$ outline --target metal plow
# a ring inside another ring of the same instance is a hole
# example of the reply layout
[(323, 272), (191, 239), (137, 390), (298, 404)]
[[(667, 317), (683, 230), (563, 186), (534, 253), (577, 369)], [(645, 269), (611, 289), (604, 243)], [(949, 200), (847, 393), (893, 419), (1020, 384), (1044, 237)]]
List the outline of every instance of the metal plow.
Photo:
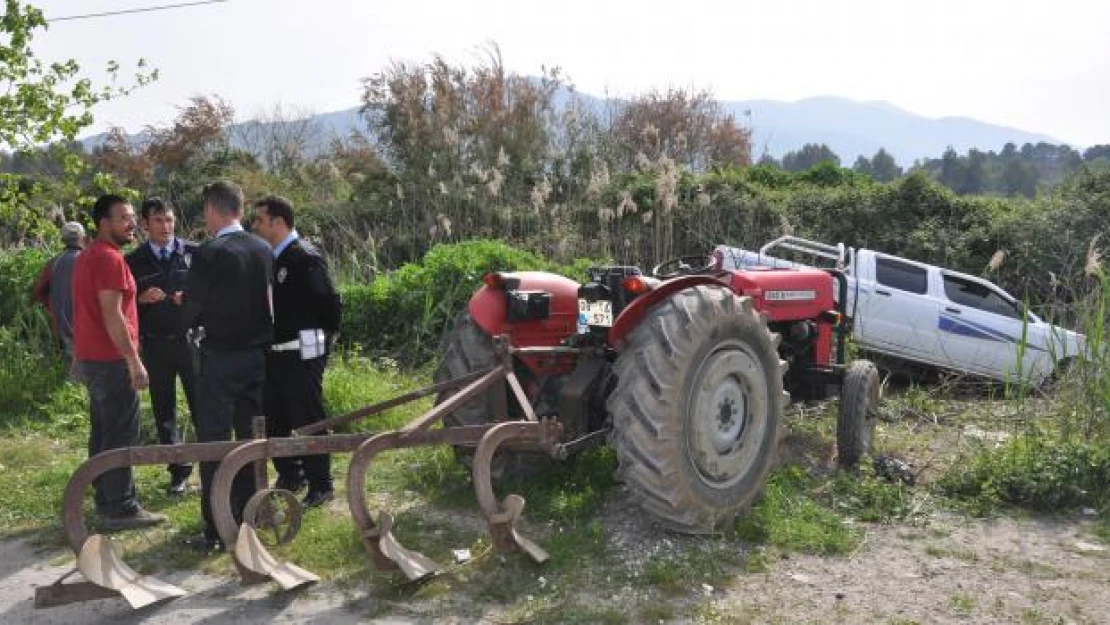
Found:
[[(502, 336), (494, 339), (498, 362), (490, 369), (426, 387), (295, 431), (291, 437), (268, 439), (257, 436), (265, 430), (256, 419), (254, 440), (120, 448), (88, 458), (72, 475), (63, 498), (63, 525), (66, 538), (77, 557), (77, 567), (50, 585), (36, 588), (36, 608), (121, 596), (135, 609), (186, 595), (185, 589), (138, 573), (124, 562), (110, 536), (90, 533), (84, 523), (82, 505), (85, 492), (98, 476), (116, 468), (173, 463), (219, 462), (211, 487), (211, 509), (216, 528), (244, 585), (274, 580), (284, 591), (302, 588), (320, 580), (314, 573), (272, 556), (263, 537), (272, 545), (292, 541), (300, 525), (300, 505), (290, 492), (267, 488), (265, 465), (269, 459), (326, 453), (353, 453), (346, 478), (348, 505), (357, 530), (376, 570), (399, 571), (410, 580), (422, 580), (443, 570), (434, 560), (401, 544), (393, 534), (394, 517), (385, 511), (371, 513), (366, 496), (366, 476), (373, 458), (385, 451), (437, 445), (474, 447), (472, 475), (478, 502), (487, 521), (494, 548), (501, 552), (521, 551), (540, 564), (549, 558), (546, 552), (517, 529), (526, 501), (515, 493), (498, 503), (492, 485), (491, 462), (499, 447), (544, 452), (558, 458), (566, 457), (566, 447), (560, 443), (564, 428), (555, 420), (538, 418), (513, 371), (512, 354), (573, 356), (578, 350), (563, 347), (515, 349)], [(318, 434), (429, 395), (455, 390), (450, 397), (400, 429), (372, 434)], [(444, 416), (491, 388), (507, 385), (525, 417), (508, 421), (508, 402), (496, 402), (490, 424), (437, 428)], [(233, 477), (253, 462), (258, 490), (243, 508), (242, 521), (236, 520), (230, 499)], [(85, 580), (65, 582), (77, 571)]]

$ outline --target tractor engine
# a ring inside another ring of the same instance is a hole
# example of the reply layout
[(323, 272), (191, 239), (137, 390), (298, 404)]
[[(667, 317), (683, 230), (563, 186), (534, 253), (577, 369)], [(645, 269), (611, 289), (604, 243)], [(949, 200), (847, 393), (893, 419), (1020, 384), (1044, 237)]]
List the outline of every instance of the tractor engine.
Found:
[(749, 268), (731, 273), (732, 290), (752, 296), (755, 309), (765, 312), (768, 317), (768, 328), (782, 336), (778, 354), (790, 365), (784, 380), (785, 389), (796, 399), (824, 399), (836, 386), (829, 384), (820, 373), (841, 362), (844, 352), (844, 333), (842, 312), (838, 311), (833, 289), (834, 280), (841, 288), (839, 302), (845, 302), (846, 282), (841, 274), (815, 269), (790, 270), (766, 268)]

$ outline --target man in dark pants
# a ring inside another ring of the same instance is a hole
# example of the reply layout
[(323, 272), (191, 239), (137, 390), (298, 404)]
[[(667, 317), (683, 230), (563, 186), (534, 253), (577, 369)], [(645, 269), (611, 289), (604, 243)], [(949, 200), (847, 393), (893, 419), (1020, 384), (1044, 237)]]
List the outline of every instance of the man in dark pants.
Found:
[[(239, 187), (227, 182), (216, 182), (204, 188), (202, 195), (206, 228), (213, 238), (199, 247), (194, 254), (184, 294), (186, 308), (185, 327), (203, 327), (198, 390), (197, 434), (199, 443), (231, 440), (232, 431), (238, 440), (250, 439), (252, 417), (263, 414), (262, 398), (267, 351), (273, 340), (273, 320), (271, 300), (272, 258), (270, 247), (261, 238), (243, 231), (240, 221), (244, 197)], [(219, 462), (201, 462), (201, 509), (205, 524), (204, 535), (193, 542), (194, 547), (210, 550), (221, 548), (210, 508), (210, 489)], [(231, 494), (231, 505), (237, 523), (241, 521), (243, 507), (255, 491), (253, 471), (248, 465), (235, 476)]]
[[(73, 272), (73, 311), (74, 351), (90, 400), (90, 430), (88, 452), (90, 457), (107, 450), (140, 445), (139, 391), (148, 385), (148, 375), (138, 353), (138, 329), (135, 282), (119, 248), (134, 240), (135, 216), (132, 206), (121, 196), (105, 195), (96, 201), (91, 214), (98, 232), (95, 241), (77, 257)], [(107, 529), (123, 529), (146, 526), (162, 522), (167, 517), (145, 511), (138, 502), (131, 467), (111, 470), (95, 480), (95, 505)]]
[[(196, 378), (194, 349), (186, 336), (187, 329), (183, 324), (182, 294), (196, 244), (174, 236), (175, 218), (173, 207), (159, 198), (150, 198), (143, 202), (140, 209), (141, 224), (148, 234), (148, 243), (137, 247), (125, 257), (138, 286), (138, 304), (142, 357), (150, 378), (149, 390), (158, 437), (160, 444), (178, 444), (182, 442), (182, 431), (177, 422), (176, 379), (180, 377), (194, 426), (196, 422), (195, 382)], [(192, 464), (170, 464), (167, 468), (170, 474), (169, 495), (185, 494), (187, 480), (192, 471)]]
[[(267, 375), (264, 399), (269, 437), (290, 436), (291, 430), (325, 419), (322, 386), (329, 348), (338, 332), (341, 314), (341, 299), (330, 278), (325, 260), (315, 247), (300, 238), (294, 227), (293, 205), (285, 198), (270, 196), (256, 203), (252, 228), (273, 247), (275, 279), (274, 283), (275, 343), (267, 357)], [(303, 501), (306, 507), (317, 506), (335, 498), (328, 454), (277, 459), (272, 460), (279, 476), (275, 487), (297, 492), (306, 480), (309, 487)]]

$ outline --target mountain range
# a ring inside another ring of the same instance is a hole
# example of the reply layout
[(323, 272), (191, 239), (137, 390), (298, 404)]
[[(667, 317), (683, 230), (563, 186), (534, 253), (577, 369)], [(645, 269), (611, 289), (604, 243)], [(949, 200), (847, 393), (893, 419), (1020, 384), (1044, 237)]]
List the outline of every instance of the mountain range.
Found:
[[(909, 112), (884, 101), (858, 101), (837, 97), (823, 96), (788, 102), (769, 100), (721, 101), (722, 108), (734, 115), (738, 123), (752, 129), (752, 153), (756, 159), (766, 153), (780, 160), (787, 152), (799, 149), (806, 143), (826, 144), (840, 157), (842, 166), (851, 166), (858, 156), (871, 157), (882, 147), (902, 166), (910, 166), (916, 159), (939, 158), (949, 146), (961, 154), (972, 148), (999, 152), (1008, 141), (1018, 146), (1043, 142), (1058, 145), (1065, 142), (1046, 135), (963, 117), (931, 118)], [(365, 126), (357, 106), (347, 109), (314, 115), (311, 119), (323, 136), (344, 135)], [(578, 92), (587, 107), (600, 112), (607, 106), (606, 100)], [(96, 135), (83, 140), (87, 148), (97, 145), (105, 135)], [(248, 121), (237, 124), (241, 129), (258, 125), (263, 122)], [(244, 134), (232, 132), (232, 137)]]
[(971, 148), (999, 152), (1009, 141), (1019, 147), (1026, 143), (1046, 143), (1058, 145), (1065, 142), (1046, 135), (963, 117), (930, 118), (909, 112), (883, 101), (860, 102), (836, 97), (816, 97), (793, 102), (762, 100), (722, 103), (740, 120), (748, 120), (753, 130), (752, 150), (756, 158), (766, 152), (777, 158), (808, 143), (825, 143), (840, 157), (843, 165), (851, 166), (857, 156), (871, 157), (883, 147), (903, 166), (911, 165), (916, 159), (939, 158), (949, 146), (962, 154)]

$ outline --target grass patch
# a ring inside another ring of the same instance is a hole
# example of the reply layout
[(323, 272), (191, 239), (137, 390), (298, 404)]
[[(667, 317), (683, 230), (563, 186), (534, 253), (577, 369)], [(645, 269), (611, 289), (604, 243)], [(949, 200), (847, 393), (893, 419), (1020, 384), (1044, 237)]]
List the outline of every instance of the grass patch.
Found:
[(606, 446), (584, 451), (560, 463), (554, 463), (549, 471), (529, 479), (507, 479), (504, 486), (497, 489), (506, 492), (528, 492), (530, 517), (571, 525), (589, 520), (606, 500), (611, 490), (616, 484), (614, 474), (617, 467), (616, 451)]
[(1107, 485), (1110, 481), (1110, 448), (1103, 443), (1078, 440), (1063, 440), (1050, 435), (1032, 433), (1011, 438), (997, 447), (982, 447), (964, 462), (955, 462), (937, 483), (940, 492), (968, 504), (969, 510), (979, 514), (988, 514), (1003, 506), (1008, 505), (1042, 511), (1073, 510), (1080, 507), (1104, 508), (1108, 502)]
[(872, 463), (863, 463), (855, 474), (844, 472), (836, 475), (825, 490), (830, 508), (864, 522), (879, 522), (913, 520), (925, 515), (928, 509), (926, 496), (900, 482), (892, 482), (877, 475)]
[(1102, 518), (1101, 520), (1093, 525), (1091, 529), (1092, 534), (1106, 544), (1110, 544), (1110, 519)]
[(663, 601), (655, 601), (641, 607), (638, 613), (639, 618), (638, 621), (648, 623), (659, 623), (669, 621), (676, 617), (676, 608), (670, 604)]
[(0, 535), (19, 533), (32, 530), (60, 527), (61, 503), (62, 494), (73, 472), (80, 463), (72, 444), (32, 432), (15, 437), (10, 431), (7, 436), (0, 438)]
[(715, 587), (723, 586), (729, 577), (737, 570), (744, 566), (748, 559), (741, 551), (731, 547), (728, 543), (714, 542), (705, 547), (692, 547), (686, 550), (672, 552), (657, 556), (645, 563), (641, 578), (668, 596), (678, 596), (700, 591), (703, 584)]
[(1003, 572), (1011, 570), (1015, 570), (1032, 579), (1060, 579), (1065, 575), (1059, 570), (1049, 565), (1028, 559), (1021, 559), (1003, 556), (994, 556), (990, 565), (991, 570), (997, 572)]
[(945, 558), (954, 559), (970, 563), (976, 563), (980, 561), (979, 555), (973, 551), (969, 550), (952, 549), (933, 545), (929, 545), (924, 548), (924, 554), (937, 558)]
[(970, 595), (963, 593), (957, 593), (952, 596), (950, 600), (950, 604), (953, 610), (962, 614), (969, 614), (974, 608), (976, 604), (975, 598)]
[(775, 470), (767, 482), (763, 495), (748, 515), (739, 520), (735, 528), (735, 535), (742, 540), (774, 546), (784, 550), (825, 555), (837, 555), (850, 552), (858, 545), (861, 538), (860, 531), (845, 524), (840, 515), (819, 501), (815, 492), (815, 480), (796, 465)]
[[(421, 375), (401, 370), (396, 361), (386, 358), (370, 358), (355, 348), (338, 354), (331, 359), (324, 380), (324, 402), (329, 416), (338, 416), (417, 389), (430, 383)], [(432, 399), (424, 398), (340, 427), (336, 432), (375, 432), (397, 427), (428, 410), (432, 404)]]

